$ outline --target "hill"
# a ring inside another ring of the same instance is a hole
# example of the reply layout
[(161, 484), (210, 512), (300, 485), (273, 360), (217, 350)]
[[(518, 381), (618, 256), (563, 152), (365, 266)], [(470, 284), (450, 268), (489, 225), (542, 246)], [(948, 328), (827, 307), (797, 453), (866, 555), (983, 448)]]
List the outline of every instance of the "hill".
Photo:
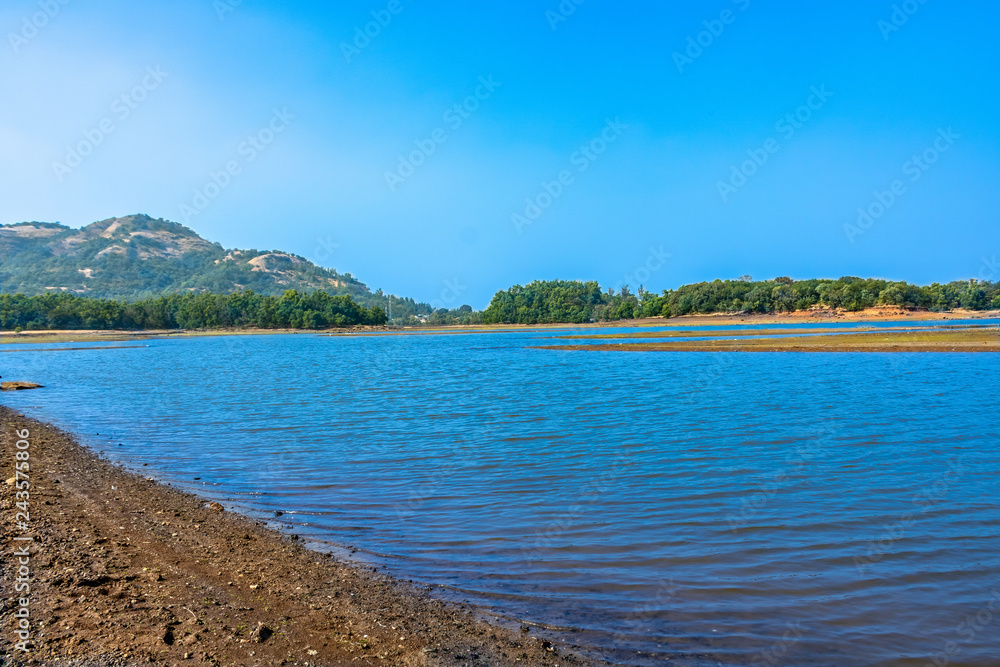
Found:
[[(336, 295), (348, 295), (366, 306), (378, 301), (385, 307), (385, 296), (372, 294), (368, 287), (350, 275), (317, 266), (304, 258), (287, 252), (229, 249), (205, 239), (181, 224), (140, 214), (104, 220), (76, 229), (56, 223), (26, 222), (0, 226), (0, 293), (35, 295), (58, 292), (90, 297), (133, 301), (168, 294), (210, 292), (224, 295), (248, 289), (263, 295), (278, 296), (291, 289), (308, 292), (320, 289)], [(412, 300), (394, 300), (393, 307), (405, 311), (408, 304), (419, 310)]]

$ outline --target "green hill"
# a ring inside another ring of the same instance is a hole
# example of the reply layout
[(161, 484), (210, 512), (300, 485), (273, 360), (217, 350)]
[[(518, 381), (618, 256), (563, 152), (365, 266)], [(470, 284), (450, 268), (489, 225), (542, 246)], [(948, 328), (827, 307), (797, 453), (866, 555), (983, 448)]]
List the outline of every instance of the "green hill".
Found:
[(81, 296), (133, 300), (173, 293), (196, 292), (230, 293), (245, 290), (267, 295), (279, 296), (289, 289), (309, 291), (320, 289), (336, 294), (347, 294), (364, 303), (372, 296), (367, 286), (351, 276), (317, 266), (301, 257), (280, 251), (228, 250), (204, 239), (190, 229), (180, 224), (143, 215), (132, 215), (104, 220), (76, 229), (55, 223), (27, 222), (0, 226), (0, 292), (34, 295), (56, 292), (67, 292)]

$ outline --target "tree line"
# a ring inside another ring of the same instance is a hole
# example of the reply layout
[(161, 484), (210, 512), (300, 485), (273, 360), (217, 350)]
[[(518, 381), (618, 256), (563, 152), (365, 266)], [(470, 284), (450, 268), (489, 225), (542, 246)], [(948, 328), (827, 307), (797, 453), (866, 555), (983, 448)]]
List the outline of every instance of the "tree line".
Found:
[[(697, 283), (656, 294), (640, 288), (634, 294), (627, 286), (617, 290), (604, 290), (594, 281), (537, 281), (497, 292), (486, 311), (474, 311), (470, 306), (432, 311), (424, 323), (430, 325), (576, 323), (719, 313), (779, 313), (820, 308), (858, 311), (877, 306), (943, 311), (963, 308), (974, 311), (1000, 309), (1000, 283), (974, 280), (919, 286), (903, 282), (846, 277), (835, 280), (823, 279), (796, 281), (785, 277), (763, 282), (744, 279)], [(0, 326), (3, 330), (80, 329), (202, 329), (237, 327), (308, 329), (362, 325), (381, 325), (387, 322), (385, 309), (377, 305), (366, 307), (347, 295), (289, 290), (280, 297), (258, 294), (249, 290), (228, 294), (196, 293), (174, 294), (132, 302), (78, 296), (64, 292), (33, 296), (0, 294)], [(404, 308), (403, 321), (409, 324), (422, 323)]]
[(383, 325), (386, 321), (385, 312), (378, 306), (364, 307), (346, 295), (333, 295), (321, 290), (307, 293), (289, 290), (281, 297), (268, 296), (245, 291), (224, 295), (208, 293), (175, 294), (132, 302), (83, 297), (66, 293), (53, 293), (37, 296), (0, 294), (0, 328), (7, 330), (69, 329), (205, 329), (237, 327), (308, 329), (362, 325)]
[(497, 293), (482, 315), (482, 322), (488, 324), (582, 323), (592, 321), (613, 321), (653, 316), (673, 317), (694, 314), (730, 313), (781, 313), (820, 307), (856, 311), (881, 306), (942, 311), (964, 308), (970, 310), (1000, 309), (1000, 283), (974, 280), (919, 286), (903, 282), (845, 277), (836, 280), (822, 279), (795, 281), (786, 277), (765, 281), (754, 281), (749, 278), (698, 283), (655, 294), (640, 288), (634, 293), (626, 286), (617, 291), (603, 291), (596, 282), (564, 281), (535, 281), (525, 286), (517, 285)]

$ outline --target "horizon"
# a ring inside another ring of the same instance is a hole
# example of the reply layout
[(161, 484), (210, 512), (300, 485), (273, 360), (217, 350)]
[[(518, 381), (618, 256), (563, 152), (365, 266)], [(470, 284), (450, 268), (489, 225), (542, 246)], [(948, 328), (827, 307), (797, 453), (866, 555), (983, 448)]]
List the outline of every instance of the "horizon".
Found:
[[(656, 294), (667, 291), (675, 291), (688, 285), (718, 281), (749, 282), (773, 282), (787, 277), (795, 282), (814, 280), (821, 281), (835, 281), (847, 278), (857, 278), (863, 280), (883, 280), (889, 282), (904, 282), (912, 285), (924, 287), (939, 284), (944, 285), (952, 282), (985, 281), (980, 277), (975, 277), (952, 280), (933, 280), (926, 283), (920, 283), (904, 279), (892, 279), (877, 275), (859, 276), (852, 275), (796, 277), (785, 274), (764, 278), (746, 275), (735, 278), (717, 278), (691, 283), (682, 283), (656, 290)], [(181, 225), (204, 240), (214, 243), (219, 243), (201, 235), (196, 229), (177, 221), (164, 218), (155, 218), (143, 213), (135, 213), (93, 221), (77, 228), (58, 221), (21, 221), (14, 223), (4, 223), (0, 226), (36, 224), (58, 224), (74, 230), (79, 230), (86, 226), (108, 220), (144, 216), (153, 219)], [(603, 290), (613, 289), (616, 293), (623, 285), (629, 287), (634, 294), (640, 285), (630, 284), (606, 285), (589, 278), (573, 279), (582, 282), (598, 282)], [(267, 250), (247, 247), (242, 248), (222, 246), (228, 251), (289, 252), (281, 248), (271, 248)], [(985, 271), (995, 271), (999, 268), (995, 259), (984, 259), (985, 267), (980, 269), (981, 276)], [(515, 285), (527, 285), (539, 279), (533, 279), (526, 282), (497, 287), (494, 294), (507, 290)], [(374, 292), (380, 288), (374, 288), (360, 276), (350, 274), (352, 278), (358, 280)], [(489, 305), (489, 301), (481, 307), (471, 306), (477, 311), (482, 311)], [(451, 303), (448, 307), (453, 308), (468, 304)], [(393, 294), (400, 298), (412, 297), (407, 294)], [(569, 279), (556, 277), (550, 280), (560, 281)], [(436, 308), (434, 301), (424, 301)], [(308, 257), (297, 255), (310, 262)], [(420, 303), (420, 299), (415, 300)]]
[(496, 291), (538, 280), (594, 280), (606, 288), (625, 282), (652, 292), (743, 275), (815, 279), (818, 275), (872, 277), (923, 285), (996, 276), (1000, 159), (995, 74), (1000, 52), (990, 33), (1000, 8), (981, 1), (952, 6), (921, 2), (842, 6), (835, 13), (782, 1), (765, 6), (743, 0), (654, 8), (555, 0), (532, 7), (421, 6), (404, 0), (325, 6), (222, 0), (139, 7), (116, 1), (95, 6), (39, 1), (9, 3), (0, 13), (6, 43), (0, 49), (0, 82), (20, 96), (0, 113), (0, 130), (11, 156), (3, 171), (4, 223), (53, 220), (77, 228), (132, 209), (182, 224), (226, 248), (274, 248), (354, 276), (372, 288), (430, 303), (459, 291), (446, 306), (485, 308)]

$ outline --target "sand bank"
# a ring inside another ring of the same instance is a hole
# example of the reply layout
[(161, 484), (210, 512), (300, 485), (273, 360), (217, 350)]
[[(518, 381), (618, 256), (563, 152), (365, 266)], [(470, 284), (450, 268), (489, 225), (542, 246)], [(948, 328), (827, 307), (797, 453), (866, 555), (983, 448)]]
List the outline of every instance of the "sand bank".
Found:
[[(588, 345), (560, 345), (538, 346), (538, 349), (556, 350), (649, 352), (662, 351), (741, 352), (1000, 352), (1000, 331), (997, 327), (981, 328), (973, 328), (902, 331), (829, 335), (744, 338), (728, 338), (709, 340), (681, 340), (640, 343), (603, 343)], [(744, 335), (738, 330), (723, 332), (728, 336)], [(690, 332), (686, 335), (701, 335), (707, 332)]]
[[(27, 532), (15, 523), (15, 481), (0, 482), (3, 598), (0, 664), (62, 664), (111, 665), (156, 664), (183, 665), (449, 665), (575, 665), (590, 664), (538, 628), (490, 622), (476, 609), (438, 600), (422, 588), (306, 548), (297, 541), (197, 497), (123, 470), (82, 447), (71, 435), (0, 406), (3, 477), (13, 476), (18, 431), (28, 430), (30, 493)], [(15, 649), (18, 599), (14, 589), (18, 566), (7, 556), (24, 543), (13, 538), (30, 535), (30, 654)]]

